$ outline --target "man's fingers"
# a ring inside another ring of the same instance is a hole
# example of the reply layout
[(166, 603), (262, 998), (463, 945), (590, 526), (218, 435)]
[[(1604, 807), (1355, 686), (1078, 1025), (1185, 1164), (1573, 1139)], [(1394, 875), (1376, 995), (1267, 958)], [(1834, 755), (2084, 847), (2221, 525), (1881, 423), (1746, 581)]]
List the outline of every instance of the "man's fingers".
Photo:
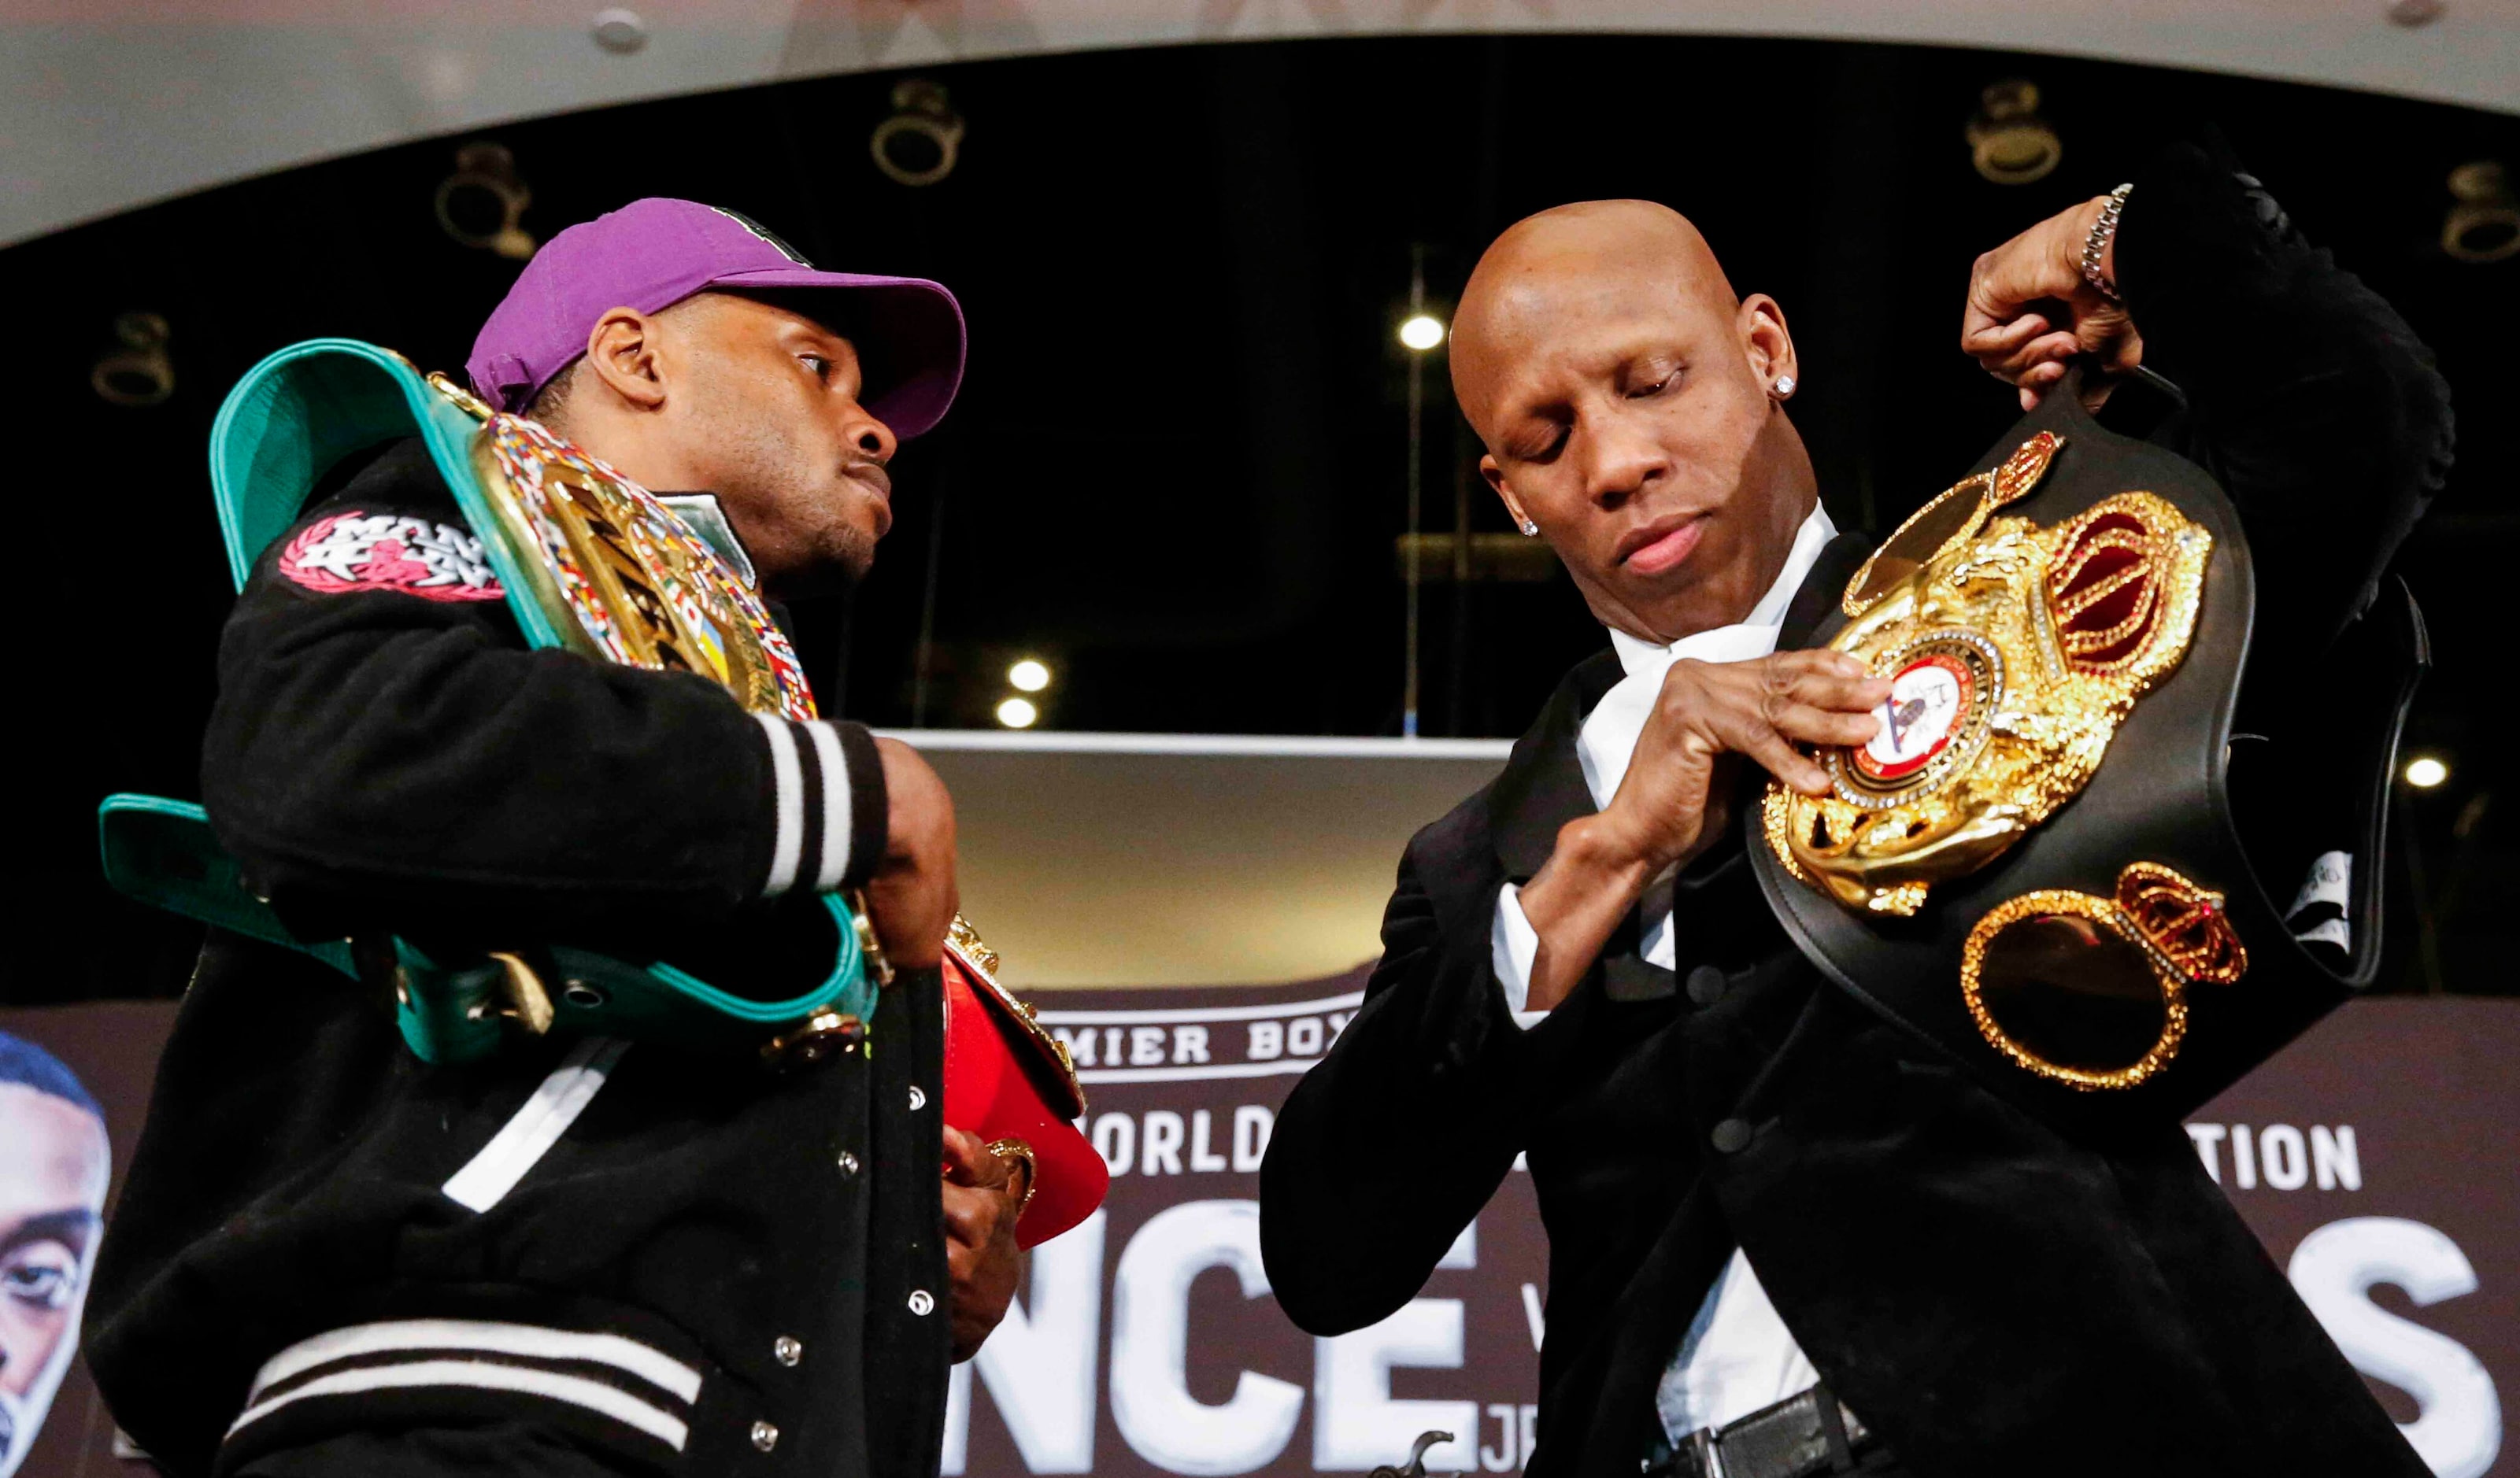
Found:
[[(1811, 712), (1833, 712), (1841, 718), (1861, 718), (1890, 700), (1890, 681), (1885, 677), (1803, 677), (1785, 702), (1793, 707), (1810, 707)], [(1785, 718), (1780, 709), (1776, 718)]]
[(1855, 713), (1868, 711), (1888, 696), (1887, 680), (1869, 676), (1866, 664), (1848, 653), (1824, 650), (1781, 653), (1767, 659), (1766, 681), (1760, 696), (1760, 717), (1771, 724), (1789, 703)]
[(947, 1181), (960, 1186), (975, 1186), (980, 1184), (981, 1162), (986, 1153), (984, 1145), (973, 1133), (949, 1125), (941, 1130), (944, 1170)]
[(1822, 795), (1830, 789), (1828, 774), (1817, 763), (1791, 746), (1772, 731), (1750, 750), (1750, 756), (1788, 786), (1808, 795)]
[(1855, 745), (1869, 741), (1878, 731), (1879, 721), (1871, 712), (1833, 711), (1800, 703), (1786, 705), (1777, 717), (1776, 730), (1788, 739), (1818, 744)]
[(2030, 305), (2051, 295), (2022, 272), (2021, 254), (2011, 243), (1980, 259), (1971, 278), (1964, 301), (1964, 325), (2009, 324), (2018, 321)]
[(2022, 356), (2026, 368), (2058, 366), (2083, 351), (2084, 343), (2078, 329), (2068, 329), (2043, 336), (2026, 345)]
[(2068, 239), (2077, 244), (2081, 239), (2070, 211), (2032, 226), (1977, 260), (1972, 272), (1966, 299), (1974, 307), (1998, 318), (2009, 319), (2025, 307), (2044, 299), (2067, 297), (2081, 286), (2078, 269), (2062, 247)]
[(2025, 314), (2003, 323), (1982, 315), (1973, 308), (1965, 314), (1961, 346), (1964, 353), (1981, 358), (2008, 355), (2048, 330), (2048, 322), (2042, 314)]
[(942, 1193), (947, 1231), (954, 1241), (974, 1247), (984, 1244), (1012, 1222), (1015, 1205), (1012, 1194), (1014, 1171), (1006, 1159), (990, 1150), (977, 1134), (947, 1125), (942, 1132), (945, 1183)]
[(2061, 381), (2067, 372), (2067, 366), (2062, 363), (2048, 363), (2035, 366), (2025, 372), (2019, 382), (2025, 387), (2042, 391)]
[(995, 1232), (1000, 1211), (1000, 1199), (992, 1192), (966, 1187), (947, 1187), (943, 1199), (943, 1219), (950, 1239), (966, 1247), (978, 1247), (988, 1242)]
[(2068, 367), (2062, 363), (2048, 363), (2032, 367), (2015, 381), (2020, 403), (2025, 412), (2035, 410), (2044, 399), (2047, 392), (2065, 377)]
[(1758, 661), (1769, 676), (1782, 671), (1795, 680), (1813, 676), (1860, 680), (1867, 671), (1865, 663), (1851, 654), (1824, 648), (1779, 651)]
[(1017, 1200), (1003, 1187), (968, 1187), (948, 1182), (940, 1190), (945, 1224), (952, 1239), (967, 1246), (979, 1247), (1012, 1227), (1019, 1211)]
[(1011, 1174), (1005, 1160), (988, 1149), (985, 1141), (968, 1131), (948, 1126), (942, 1130), (946, 1180), (957, 1186), (982, 1187), (1002, 1187), (1008, 1183)]
[(2058, 331), (2041, 336), (2022, 345), (2013, 352), (1997, 359), (1981, 358), (1981, 363), (1992, 375), (2016, 384), (2022, 382), (2023, 377), (2043, 367), (2067, 360), (2080, 351), (2081, 346), (2077, 336), (2072, 331)]
[(1822, 794), (1830, 787), (1826, 772), (1796, 743), (1852, 745), (1869, 741), (1879, 727), (1870, 710), (1889, 695), (1889, 680), (1869, 675), (1862, 661), (1843, 651), (1781, 653), (1770, 659), (1772, 668), (1791, 674), (1787, 681), (1770, 686), (1755, 717), (1733, 724), (1729, 746), (1749, 756), (1784, 784), (1807, 794)]
[[(2117, 363), (2130, 331), (2124, 308), (2110, 302), (2082, 279), (2078, 253), (2101, 205), (2095, 199), (2048, 218), (1977, 259), (1964, 297), (1962, 347), (1991, 374), (2015, 385), (2024, 408), (2034, 407), (2058, 377), (2037, 373), (2039, 367), (2080, 352), (2097, 353)], [(2065, 322), (2052, 311), (2037, 316), (2027, 310), (2052, 299), (2066, 304)], [(2035, 332), (2020, 327), (2035, 317), (2043, 319)]]
[(1832, 673), (1806, 675), (1797, 679), (1787, 694), (1791, 701), (1818, 709), (1847, 714), (1864, 714), (1876, 707), (1890, 695), (1890, 679), (1878, 677), (1849, 677)]
[(1794, 747), (1766, 717), (1754, 717), (1729, 724), (1730, 733), (1724, 736), (1727, 747), (1749, 757), (1791, 787), (1809, 794), (1819, 794), (1828, 789), (1828, 778), (1822, 767)]
[(1683, 719), (1666, 760), (1702, 766), (1712, 758), (1709, 748), (1742, 753), (1799, 791), (1819, 794), (1829, 788), (1826, 772), (1794, 743), (1852, 744), (1868, 740), (1878, 726), (1869, 711), (1889, 695), (1889, 680), (1871, 676), (1863, 660), (1847, 653), (1822, 649), (1783, 651), (1747, 662), (1718, 664), (1678, 662), (1665, 682), (1669, 715)]
[(2140, 366), (2143, 354), (2142, 339), (2130, 326), (2109, 345), (2108, 366), (2113, 374), (2122, 375), (2129, 374)]

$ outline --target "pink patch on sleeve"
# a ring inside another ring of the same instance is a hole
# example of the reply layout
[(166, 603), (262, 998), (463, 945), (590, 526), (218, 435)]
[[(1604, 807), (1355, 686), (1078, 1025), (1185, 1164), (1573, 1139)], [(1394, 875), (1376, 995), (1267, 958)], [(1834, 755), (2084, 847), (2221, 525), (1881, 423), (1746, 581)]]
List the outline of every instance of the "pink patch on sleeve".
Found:
[(442, 602), (502, 600), (506, 593), (487, 563), (479, 538), (462, 527), (405, 515), (351, 511), (326, 517), (303, 528), (280, 555), (279, 571), (302, 588), (328, 594), (391, 591)]

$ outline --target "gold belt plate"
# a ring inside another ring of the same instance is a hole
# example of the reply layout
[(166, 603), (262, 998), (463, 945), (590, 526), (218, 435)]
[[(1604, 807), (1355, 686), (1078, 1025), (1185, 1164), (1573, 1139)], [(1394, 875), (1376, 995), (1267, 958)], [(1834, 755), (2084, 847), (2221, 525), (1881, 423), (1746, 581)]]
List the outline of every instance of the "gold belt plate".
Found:
[(2000, 469), (1957, 483), (1911, 517), (1851, 579), (1843, 601), (1851, 621), (1829, 644), (1894, 683), (1870, 743), (1822, 750), (1831, 791), (1810, 798), (1771, 782), (1762, 804), (1763, 839), (1790, 873), (1852, 908), (1900, 917), (1914, 915), (1935, 883), (1970, 873), (1995, 860), (2088, 785), (2136, 700), (2181, 662), (2192, 638), (2213, 536), (2150, 491), (2123, 491), (2048, 529), (1997, 511), (2035, 490), (2064, 439), (2045, 430), (2021, 445)]

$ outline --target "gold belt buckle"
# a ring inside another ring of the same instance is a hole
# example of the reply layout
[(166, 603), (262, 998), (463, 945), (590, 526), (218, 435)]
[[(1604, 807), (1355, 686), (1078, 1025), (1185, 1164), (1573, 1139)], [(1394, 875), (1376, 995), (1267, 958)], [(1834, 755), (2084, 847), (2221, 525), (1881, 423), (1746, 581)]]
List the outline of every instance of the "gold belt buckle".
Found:
[(555, 1011), (548, 992), (534, 969), (519, 956), (512, 952), (488, 951), (488, 958), (498, 963), (502, 969), (500, 989), (506, 1004), (497, 1013), (517, 1021), (529, 1035), (540, 1036), (548, 1033), (555, 1018)]
[(799, 1025), (766, 1043), (760, 1051), (766, 1065), (781, 1072), (821, 1061), (834, 1055), (854, 1052), (868, 1037), (866, 1024), (857, 1016), (830, 1009), (815, 1012)]

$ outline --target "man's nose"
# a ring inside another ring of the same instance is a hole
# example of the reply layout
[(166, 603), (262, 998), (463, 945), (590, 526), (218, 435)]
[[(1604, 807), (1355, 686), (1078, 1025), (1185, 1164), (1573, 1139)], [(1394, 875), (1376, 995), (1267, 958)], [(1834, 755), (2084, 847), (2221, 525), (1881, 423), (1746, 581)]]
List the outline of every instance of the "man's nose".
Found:
[(897, 450), (897, 438), (889, 426), (862, 406), (853, 406), (845, 432), (856, 449), (878, 465), (887, 463)]
[(1616, 509), (1642, 491), (1651, 482), (1668, 471), (1668, 461), (1657, 441), (1639, 426), (1622, 424), (1623, 418), (1606, 418), (1586, 428), (1585, 487), (1588, 498), (1605, 511)]

